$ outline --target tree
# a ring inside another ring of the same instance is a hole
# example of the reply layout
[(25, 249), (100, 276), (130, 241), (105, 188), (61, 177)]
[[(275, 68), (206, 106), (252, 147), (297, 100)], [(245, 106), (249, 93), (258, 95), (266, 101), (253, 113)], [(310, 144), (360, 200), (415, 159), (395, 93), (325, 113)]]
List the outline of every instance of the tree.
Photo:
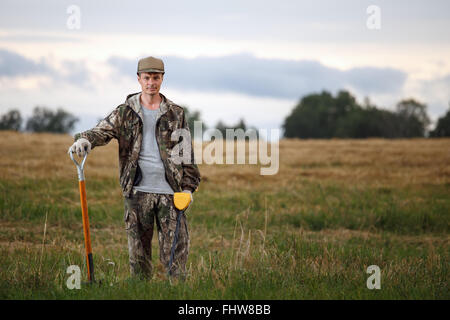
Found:
[(22, 118), (20, 112), (17, 110), (11, 110), (5, 114), (1, 116), (0, 121), (0, 130), (13, 130), (18, 131), (21, 129), (22, 123)]
[[(257, 129), (253, 126), (247, 126), (245, 123), (244, 119), (241, 118), (236, 125), (235, 124), (232, 128), (236, 130), (237, 129), (242, 129), (244, 132), (245, 133), (249, 130), (249, 135), (245, 137), (245, 140), (249, 140), (254, 138), (253, 137), (259, 138), (259, 133)], [(252, 134), (254, 133), (255, 135)]]
[(426, 133), (429, 126), (431, 122), (427, 114), (427, 105), (419, 102), (411, 98), (412, 99), (404, 99), (397, 103), (396, 108), (397, 114), (402, 118), (399, 122), (400, 133), (402, 137), (423, 137)]
[(37, 132), (67, 133), (73, 130), (75, 123), (79, 120), (71, 114), (67, 112), (62, 109), (59, 109), (55, 112), (45, 107), (40, 107), (38, 106), (34, 108), (32, 116), (28, 120), (26, 126), (26, 131)]
[(372, 105), (368, 107), (366, 104), (366, 108), (355, 110), (339, 121), (336, 133), (336, 137), (347, 138), (368, 138), (373, 137), (394, 138), (399, 136), (398, 125), (399, 117), (396, 113), (386, 110), (379, 109)]
[(357, 103), (355, 98), (347, 91), (338, 91), (337, 97), (333, 97), (329, 92), (323, 91), (319, 94), (311, 94), (303, 97), (291, 113), (285, 120), (283, 127), (285, 137), (312, 138), (330, 138), (335, 136), (340, 122), (351, 113), (362, 108)]
[[(445, 115), (439, 118), (436, 126), (434, 130), (430, 132), (430, 136), (433, 137), (450, 137), (450, 107), (449, 108)], [(449, 105), (450, 106), (450, 102)]]
[(224, 138), (226, 137), (226, 130), (228, 126), (224, 124), (221, 120), (219, 120), (215, 127), (216, 130), (219, 130)]
[[(235, 130), (237, 129), (241, 129), (244, 131), (244, 135), (248, 130), (254, 131), (255, 135), (254, 135), (257, 139), (259, 137), (259, 133), (257, 129), (253, 126), (249, 127), (246, 125), (244, 119), (241, 118), (235, 125), (228, 125), (224, 124), (221, 120), (219, 120), (215, 127), (215, 129), (219, 130), (221, 133), (224, 139), (226, 138), (226, 131), (227, 129), (231, 129)], [(253, 139), (253, 135), (254, 134), (249, 132), (249, 136), (245, 136), (245, 140)], [(236, 135), (234, 140), (238, 140)]]
[[(184, 106), (182, 106), (185, 111), (185, 116), (192, 136), (197, 139), (201, 139), (203, 136), (203, 134), (207, 128), (207, 127), (201, 118), (201, 113), (198, 111), (191, 112), (188, 107)], [(202, 123), (202, 132), (195, 132), (194, 128), (195, 122), (196, 121), (201, 121)]]
[(334, 137), (349, 138), (358, 138), (379, 137), (388, 138), (411, 137), (423, 137), (430, 123), (426, 110), (427, 106), (413, 99), (404, 99), (397, 104), (395, 112), (381, 109), (371, 103), (367, 96), (362, 106), (358, 104), (355, 98), (347, 91), (341, 90), (334, 98), (328, 91), (323, 91), (319, 94), (311, 94), (304, 96), (286, 119), (283, 125), (285, 137), (312, 138), (330, 138)]

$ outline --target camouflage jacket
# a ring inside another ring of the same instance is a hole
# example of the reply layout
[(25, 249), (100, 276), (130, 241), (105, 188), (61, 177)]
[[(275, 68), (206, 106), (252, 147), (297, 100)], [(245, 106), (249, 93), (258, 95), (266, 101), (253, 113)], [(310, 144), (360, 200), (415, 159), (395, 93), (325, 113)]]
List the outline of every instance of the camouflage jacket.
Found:
[[(117, 139), (119, 144), (119, 167), (120, 183), (124, 197), (129, 197), (132, 188), (139, 183), (142, 177), (138, 164), (138, 160), (143, 136), (143, 114), (141, 109), (140, 98), (141, 93), (135, 93), (127, 96), (125, 103), (121, 104), (93, 128), (75, 135), (75, 141), (80, 138), (86, 138), (91, 144), (92, 149), (96, 147), (105, 145), (113, 138)], [(200, 183), (200, 174), (197, 166), (194, 161), (194, 155), (191, 140), (191, 152), (189, 165), (183, 162), (176, 164), (170, 157), (172, 148), (177, 145), (178, 141), (171, 141), (171, 135), (174, 130), (183, 128), (189, 130), (185, 116), (184, 109), (171, 101), (161, 94), (162, 100), (157, 116), (155, 133), (162, 161), (164, 165), (166, 180), (176, 193), (185, 189), (194, 192)]]

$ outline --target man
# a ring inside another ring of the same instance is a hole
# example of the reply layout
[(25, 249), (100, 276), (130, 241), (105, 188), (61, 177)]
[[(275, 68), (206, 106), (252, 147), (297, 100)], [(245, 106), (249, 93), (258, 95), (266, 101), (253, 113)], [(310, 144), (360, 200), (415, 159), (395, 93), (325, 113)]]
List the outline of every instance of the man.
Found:
[[(124, 217), (128, 239), (130, 266), (132, 275), (150, 278), (152, 273), (151, 252), (151, 243), (156, 220), (160, 252), (160, 260), (168, 272), (172, 244), (176, 227), (178, 211), (174, 205), (173, 196), (174, 192), (189, 192), (192, 204), (192, 194), (198, 187), (200, 180), (200, 173), (194, 161), (194, 155), (185, 113), (183, 109), (159, 93), (165, 72), (163, 60), (152, 57), (148, 57), (138, 61), (137, 79), (142, 88), (141, 92), (128, 95), (125, 102), (115, 109), (92, 129), (75, 135), (75, 143), (69, 148), (69, 152), (75, 152), (81, 157), (95, 147), (105, 145), (113, 138), (118, 140), (119, 148), (120, 184), (123, 192), (125, 208)], [(189, 247), (188, 227), (185, 215), (182, 215), (171, 273), (176, 276), (184, 275)], [(183, 157), (184, 161), (175, 161), (171, 151), (179, 149), (178, 143), (184, 139), (186, 135), (172, 142), (176, 130), (187, 130), (191, 154)]]

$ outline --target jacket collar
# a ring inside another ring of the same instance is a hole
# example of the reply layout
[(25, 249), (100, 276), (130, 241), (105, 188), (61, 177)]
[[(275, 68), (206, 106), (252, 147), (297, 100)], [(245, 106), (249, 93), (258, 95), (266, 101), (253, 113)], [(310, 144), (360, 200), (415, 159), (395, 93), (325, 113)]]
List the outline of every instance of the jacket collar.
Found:
[[(137, 93), (134, 93), (127, 96), (125, 103), (129, 106), (138, 114), (142, 121), (143, 121), (143, 114), (141, 104), (140, 102), (141, 92)], [(174, 104), (171, 100), (167, 99), (164, 95), (160, 93), (160, 95), (162, 99), (159, 110), (158, 109), (157, 119), (156, 117), (157, 121), (162, 115), (168, 111), (170, 107)]]

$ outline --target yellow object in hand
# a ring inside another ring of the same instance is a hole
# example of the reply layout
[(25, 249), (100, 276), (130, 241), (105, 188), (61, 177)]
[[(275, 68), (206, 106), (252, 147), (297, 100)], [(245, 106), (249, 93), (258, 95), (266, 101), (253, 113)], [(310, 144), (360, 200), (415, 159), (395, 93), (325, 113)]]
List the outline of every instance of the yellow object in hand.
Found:
[(185, 210), (189, 205), (191, 201), (191, 194), (183, 192), (175, 192), (174, 195), (174, 203), (175, 207), (179, 210)]

